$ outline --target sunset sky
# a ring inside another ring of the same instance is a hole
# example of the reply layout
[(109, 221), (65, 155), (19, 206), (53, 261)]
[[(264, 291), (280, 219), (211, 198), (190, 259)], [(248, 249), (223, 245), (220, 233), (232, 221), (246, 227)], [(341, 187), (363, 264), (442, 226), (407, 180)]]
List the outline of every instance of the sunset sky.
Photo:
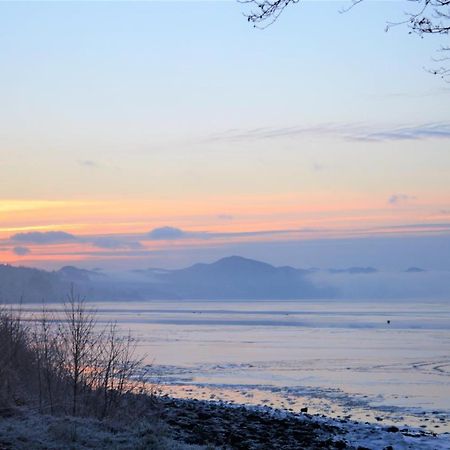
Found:
[(244, 5), (234, 2), (183, 2), (48, 2), (1, 2), (0, 8), (0, 262), (50, 268), (71, 264), (91, 268), (179, 267), (236, 253), (273, 263), (298, 266), (371, 264), (386, 267), (421, 265), (450, 271), (450, 85), (426, 72), (441, 42), (436, 36), (421, 39), (400, 25), (385, 33), (386, 21), (401, 21), (412, 2), (364, 2), (344, 15), (338, 12), (347, 2), (308, 2), (289, 8), (277, 23), (264, 30), (255, 30), (243, 17)]

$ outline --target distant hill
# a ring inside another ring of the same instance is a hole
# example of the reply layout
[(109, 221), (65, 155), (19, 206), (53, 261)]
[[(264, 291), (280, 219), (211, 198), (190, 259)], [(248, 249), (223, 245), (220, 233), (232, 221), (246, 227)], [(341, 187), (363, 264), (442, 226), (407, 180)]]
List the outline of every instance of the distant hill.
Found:
[(99, 277), (105, 277), (106, 275), (100, 272), (96, 271), (92, 271), (84, 269), (80, 269), (76, 267), (72, 266), (64, 266), (56, 272), (60, 275), (62, 279), (72, 282), (84, 282), (95, 281), (99, 279)]
[(286, 266), (276, 267), (266, 263), (238, 256), (230, 256), (209, 264), (199, 263), (183, 269), (172, 270), (153, 268), (105, 274), (102, 270), (88, 270), (67, 265), (56, 271), (48, 271), (31, 268), (0, 265), (0, 303), (33, 302), (52, 302), (64, 300), (73, 285), (76, 293), (93, 301), (132, 301), (185, 299), (236, 300), (271, 300), (337, 298), (376, 298), (437, 297), (448, 296), (450, 279), (447, 273), (429, 271), (416, 267), (397, 272), (379, 271), (372, 267), (353, 267), (322, 270), (314, 268), (305, 270)]
[(293, 268), (288, 266), (276, 267), (269, 264), (237, 256), (230, 256), (209, 264), (196, 264), (188, 268), (161, 273), (158, 278), (166, 287), (170, 291), (180, 298), (217, 299), (279, 299), (312, 298), (329, 296), (332, 292), (328, 289), (320, 288), (314, 285), (307, 277), (309, 271)]
[(298, 269), (287, 266), (277, 267), (261, 262), (236, 256), (231, 256), (210, 264), (196, 264), (188, 268), (177, 270), (153, 269), (134, 271), (127, 277), (110, 275), (71, 266), (66, 266), (57, 271), (50, 272), (36, 269), (6, 265), (0, 266), (0, 301), (10, 303), (21, 301), (26, 302), (36, 302), (44, 300), (51, 302), (64, 299), (73, 284), (77, 293), (91, 300), (199, 299), (285, 299), (326, 297), (333, 294), (332, 290), (318, 287), (308, 278), (310, 271)]
[(61, 301), (65, 299), (73, 286), (76, 294), (83, 296), (90, 300), (139, 300), (159, 298), (174, 298), (170, 293), (160, 292), (159, 287), (147, 282), (138, 282), (124, 281), (98, 272), (81, 269), (71, 266), (67, 266), (57, 271), (48, 271), (24, 267), (16, 267), (8, 265), (0, 265), (0, 303), (16, 303), (20, 302), (27, 303), (44, 301), (49, 302)]
[(16, 267), (8, 265), (0, 265), (0, 301), (4, 303), (10, 303), (22, 301), (25, 302), (35, 302), (44, 300), (53, 301), (60, 297), (61, 294), (69, 289), (69, 284), (65, 285), (56, 272), (49, 272), (32, 268), (22, 267)]
[(426, 272), (426, 270), (418, 267), (410, 267), (404, 272), (409, 273), (419, 273)]

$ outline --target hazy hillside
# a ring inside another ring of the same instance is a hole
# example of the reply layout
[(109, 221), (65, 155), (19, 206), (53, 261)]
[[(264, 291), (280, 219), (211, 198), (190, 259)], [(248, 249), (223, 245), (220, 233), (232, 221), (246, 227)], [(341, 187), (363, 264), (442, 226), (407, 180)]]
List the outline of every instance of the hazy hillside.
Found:
[(156, 298), (171, 298), (170, 294), (159, 291), (158, 287), (148, 282), (138, 282), (124, 281), (108, 275), (71, 266), (67, 266), (57, 271), (50, 272), (38, 269), (5, 265), (0, 265), (0, 303), (35, 302), (52, 302), (64, 300), (73, 285), (77, 294), (84, 296), (90, 300), (125, 300), (129, 299), (138, 300)]
[(41, 301), (44, 299), (50, 301), (55, 300), (61, 296), (63, 292), (67, 291), (70, 287), (70, 283), (65, 283), (57, 272), (48, 272), (36, 269), (23, 267), (15, 267), (8, 265), (0, 265), (0, 301), (4, 303), (19, 302), (19, 301), (28, 302)]
[(110, 275), (69, 266), (53, 272), (21, 267), (0, 266), (0, 293), (2, 302), (16, 302), (20, 300), (27, 302), (62, 300), (73, 284), (77, 292), (93, 300), (112, 300), (177, 299), (193, 298), (206, 299), (266, 299), (311, 298), (329, 296), (334, 293), (329, 289), (317, 288), (307, 277), (309, 272), (289, 267), (275, 267), (268, 264), (236, 256), (232, 256), (210, 264), (196, 264), (185, 269), (175, 270), (150, 269), (146, 271), (137, 271), (127, 276), (120, 274)]
[(67, 266), (52, 272), (30, 268), (0, 265), (0, 303), (55, 301), (63, 300), (73, 285), (76, 292), (93, 301), (111, 300), (191, 299), (232, 300), (330, 298), (342, 299), (387, 298), (440, 298), (448, 296), (450, 289), (450, 273), (443, 271), (428, 271), (414, 267), (395, 272), (386, 272), (370, 267), (359, 267), (303, 270), (287, 266), (276, 267), (269, 264), (237, 256), (230, 256), (209, 264), (199, 263), (183, 269), (173, 270), (152, 268), (148, 269), (110, 273)]
[(318, 288), (307, 278), (308, 272), (287, 266), (277, 267), (261, 262), (236, 256), (231, 256), (210, 264), (196, 264), (185, 269), (170, 271), (159, 275), (160, 281), (166, 285), (167, 289), (182, 298), (245, 299), (278, 299), (311, 298), (330, 296), (333, 292), (329, 289)]

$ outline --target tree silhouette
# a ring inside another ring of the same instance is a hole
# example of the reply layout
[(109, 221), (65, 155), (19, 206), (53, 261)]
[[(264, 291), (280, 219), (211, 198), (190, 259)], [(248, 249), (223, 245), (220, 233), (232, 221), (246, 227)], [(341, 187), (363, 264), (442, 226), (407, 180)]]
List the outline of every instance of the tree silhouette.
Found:
[[(405, 20), (398, 22), (388, 22), (386, 29), (387, 32), (392, 26), (406, 25), (409, 29), (409, 33), (415, 33), (422, 37), (433, 34), (444, 35), (448, 36), (450, 33), (450, 0), (410, 0), (411, 4), (415, 4), (414, 11), (409, 12)], [(301, 0), (239, 0), (241, 3), (250, 5), (250, 12), (245, 14), (248, 21), (258, 28), (265, 28), (274, 23), (288, 6), (299, 3)], [(438, 49), (439, 57), (433, 60), (440, 65), (436, 69), (430, 70), (433, 74), (438, 75), (448, 82), (450, 82), (450, 69), (447, 62), (450, 61), (450, 44), (447, 43)], [(346, 12), (365, 0), (352, 0), (349, 6), (341, 12)]]

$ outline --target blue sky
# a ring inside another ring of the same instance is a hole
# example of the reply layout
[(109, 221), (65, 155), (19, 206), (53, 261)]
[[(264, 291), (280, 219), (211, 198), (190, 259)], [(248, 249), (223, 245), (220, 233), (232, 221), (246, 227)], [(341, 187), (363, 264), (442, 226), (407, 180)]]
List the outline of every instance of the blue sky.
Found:
[[(441, 41), (434, 36), (421, 39), (400, 25), (385, 33), (386, 21), (401, 21), (412, 2), (364, 2), (343, 15), (338, 12), (349, 2), (306, 2), (288, 8), (276, 24), (264, 30), (253, 29), (243, 16), (245, 6), (236, 2), (5, 2), (0, 4), (0, 162), (0, 242), (5, 262), (55, 265), (75, 258), (82, 264), (104, 263), (113, 265), (180, 264), (208, 255), (223, 255), (238, 248), (269, 260), (274, 254), (268, 247), (279, 246), (277, 262), (284, 254), (292, 265), (296, 258), (284, 251), (280, 236), (296, 229), (325, 230), (318, 238), (344, 239), (364, 229), (365, 236), (372, 239), (380, 235), (379, 227), (425, 224), (423, 229), (409, 228), (407, 235), (420, 238), (438, 233), (447, 239), (450, 220), (450, 87), (426, 71)], [(191, 232), (230, 233), (233, 242), (202, 240), (174, 247), (174, 243), (144, 243), (130, 255), (130, 249), (147, 232), (167, 225)], [(38, 245), (16, 255), (11, 235), (25, 231), (63, 231), (82, 237), (78, 248)], [(123, 252), (97, 253), (85, 243), (114, 238), (125, 241)], [(262, 242), (244, 242), (233, 233), (241, 231), (263, 234)], [(403, 239), (397, 228), (391, 228), (392, 239)], [(448, 265), (442, 253), (436, 260)], [(299, 242), (316, 238), (303, 236)]]

